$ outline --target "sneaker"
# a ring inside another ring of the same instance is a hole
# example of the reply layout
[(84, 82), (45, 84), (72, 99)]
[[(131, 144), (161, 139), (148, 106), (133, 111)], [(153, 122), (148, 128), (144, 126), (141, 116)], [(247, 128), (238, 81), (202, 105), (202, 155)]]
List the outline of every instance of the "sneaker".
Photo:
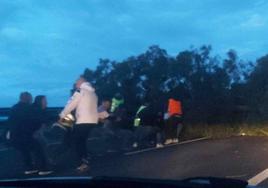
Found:
[(29, 175), (33, 174), (38, 173), (38, 170), (28, 170), (24, 172), (25, 175)]
[(178, 139), (174, 139), (173, 138), (172, 143), (178, 143), (180, 141)]
[(172, 143), (172, 139), (167, 139), (164, 144), (167, 145)]
[(164, 145), (160, 143), (161, 144), (157, 144), (156, 147), (157, 148), (163, 148), (164, 146)]
[(138, 147), (138, 143), (134, 142), (136, 143), (133, 143), (133, 148), (137, 148)]
[(85, 172), (89, 170), (89, 165), (85, 163), (82, 163), (78, 168), (77, 166), (77, 170), (80, 172)]

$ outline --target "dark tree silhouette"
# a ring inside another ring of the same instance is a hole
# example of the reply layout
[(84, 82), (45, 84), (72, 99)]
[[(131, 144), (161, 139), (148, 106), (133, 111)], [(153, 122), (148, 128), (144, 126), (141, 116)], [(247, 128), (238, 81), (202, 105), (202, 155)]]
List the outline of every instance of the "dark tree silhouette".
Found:
[(153, 45), (145, 52), (139, 55), (130, 57), (121, 62), (112, 61), (108, 59), (100, 59), (99, 63), (95, 70), (85, 69), (84, 75), (95, 87), (99, 97), (112, 98), (116, 93), (120, 93), (124, 96), (128, 109), (134, 113), (142, 101), (148, 100), (160, 111), (164, 111), (166, 102), (169, 97), (179, 98), (183, 104), (184, 113), (186, 122), (193, 123), (204, 123), (208, 124), (221, 123), (234, 123), (246, 121), (251, 119), (268, 120), (268, 56), (264, 56), (257, 61), (255, 67), (252, 62), (242, 61), (234, 50), (229, 50), (223, 60), (218, 56), (211, 56), (212, 47), (204, 45), (199, 48), (193, 48), (180, 52), (175, 56), (170, 56), (167, 52), (156, 45)]

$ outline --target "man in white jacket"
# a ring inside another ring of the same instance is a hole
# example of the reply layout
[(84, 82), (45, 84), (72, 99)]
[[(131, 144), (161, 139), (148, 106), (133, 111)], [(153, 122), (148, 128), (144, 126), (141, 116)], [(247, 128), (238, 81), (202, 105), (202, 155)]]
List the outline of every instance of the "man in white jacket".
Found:
[(76, 90), (71, 98), (63, 110), (60, 114), (60, 121), (70, 113), (75, 110), (76, 123), (74, 126), (73, 135), (75, 147), (78, 156), (81, 161), (81, 163), (77, 170), (82, 171), (88, 170), (89, 166), (88, 158), (87, 153), (87, 139), (91, 129), (97, 125), (98, 121), (97, 101), (97, 97), (95, 93), (95, 89), (91, 85), (85, 78), (81, 77), (76, 81)]

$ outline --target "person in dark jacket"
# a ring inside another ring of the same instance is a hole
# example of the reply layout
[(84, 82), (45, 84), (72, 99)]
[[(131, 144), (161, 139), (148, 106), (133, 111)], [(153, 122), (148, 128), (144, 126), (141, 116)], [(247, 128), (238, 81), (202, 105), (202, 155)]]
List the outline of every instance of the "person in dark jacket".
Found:
[[(11, 142), (16, 149), (21, 152), (24, 160), (24, 163), (26, 167), (25, 174), (30, 174), (37, 173), (40, 175), (47, 175), (53, 172), (48, 170), (47, 161), (41, 143), (34, 136), (35, 132), (40, 129), (43, 123), (45, 123), (45, 119), (46, 97), (44, 96), (37, 96), (32, 106), (31, 104), (31, 96), (27, 91), (21, 94), (19, 103), (12, 107), (12, 110), (9, 118), (9, 122), (11, 127), (10, 132), (10, 136)], [(35, 167), (32, 155), (33, 154), (36, 160)]]
[(32, 100), (32, 95), (28, 92), (23, 92), (20, 94), (19, 101), (19, 102), (12, 107), (10, 112), (8, 120), (9, 128), (9, 134), (8, 138), (13, 146), (15, 146), (19, 145), (21, 140), (26, 136), (23, 134), (25, 129), (24, 124), (29, 121), (30, 117), (30, 112)]
[(49, 169), (49, 167), (44, 150), (39, 140), (34, 136), (37, 131), (43, 126), (47, 124), (49, 120), (46, 110), (47, 106), (47, 101), (46, 96), (42, 95), (38, 95), (40, 96), (36, 96), (33, 104), (31, 109), (31, 113), (30, 128), (29, 137), (31, 138), (32, 148), (30, 148), (30, 151), (36, 155), (37, 163), (38, 164), (37, 168), (40, 170), (38, 174), (41, 175), (47, 175), (53, 172)]
[(136, 115), (136, 119), (138, 119), (140, 123), (133, 125), (136, 126), (135, 135), (135, 142), (132, 147), (143, 147), (148, 145), (150, 146), (152, 141), (152, 143), (156, 143), (156, 147), (162, 147), (162, 136), (161, 131), (162, 133), (161, 126), (162, 122), (161, 121), (161, 114), (156, 113), (156, 109), (153, 105), (148, 102), (145, 102), (140, 108), (137, 113)]
[(131, 146), (133, 142), (134, 138), (134, 137), (133, 133), (131, 129), (132, 128), (131, 124), (132, 120), (128, 115), (128, 110), (126, 105), (122, 104), (118, 106), (118, 107), (113, 114), (114, 117), (112, 121), (111, 122), (113, 126), (113, 130), (117, 139), (117, 147), (121, 150), (127, 151), (131, 149)]

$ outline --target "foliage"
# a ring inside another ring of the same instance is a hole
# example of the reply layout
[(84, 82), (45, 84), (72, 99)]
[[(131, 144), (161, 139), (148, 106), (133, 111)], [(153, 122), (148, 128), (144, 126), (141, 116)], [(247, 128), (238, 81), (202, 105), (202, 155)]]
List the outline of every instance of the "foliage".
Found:
[(145, 101), (151, 102), (157, 111), (165, 111), (166, 107), (167, 99), (171, 97), (176, 98), (182, 101), (185, 122), (193, 124), (237, 123), (253, 120), (268, 120), (268, 76), (268, 56), (261, 57), (253, 67), (253, 62), (244, 61), (240, 59), (234, 50), (227, 51), (225, 60), (211, 54), (212, 49), (211, 46), (202, 46), (199, 48), (193, 48), (180, 52), (175, 56), (171, 56), (163, 49), (153, 44), (146, 52), (139, 55), (130, 57), (121, 62), (112, 61), (108, 59), (100, 59), (99, 63), (95, 70), (85, 69), (84, 76), (95, 86), (97, 93), (100, 98), (111, 98), (117, 93), (121, 93), (124, 97), (129, 110), (133, 115), (140, 104)]

